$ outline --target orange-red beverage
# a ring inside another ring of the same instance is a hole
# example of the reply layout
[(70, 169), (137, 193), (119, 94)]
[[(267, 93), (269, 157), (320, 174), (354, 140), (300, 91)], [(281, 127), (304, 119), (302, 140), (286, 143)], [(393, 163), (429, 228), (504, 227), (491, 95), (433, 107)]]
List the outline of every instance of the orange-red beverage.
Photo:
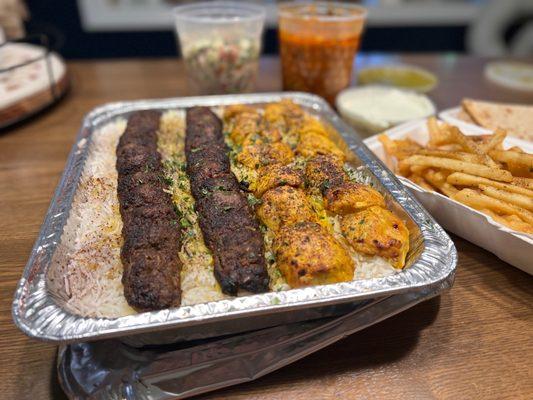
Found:
[(337, 94), (349, 85), (351, 78), (352, 64), (359, 45), (366, 15), (366, 10), (360, 6), (333, 2), (311, 2), (309, 3), (288, 3), (280, 5), (279, 25), (280, 48), (282, 64), (283, 86), (284, 90), (294, 90), (314, 93), (326, 98), (332, 105)]

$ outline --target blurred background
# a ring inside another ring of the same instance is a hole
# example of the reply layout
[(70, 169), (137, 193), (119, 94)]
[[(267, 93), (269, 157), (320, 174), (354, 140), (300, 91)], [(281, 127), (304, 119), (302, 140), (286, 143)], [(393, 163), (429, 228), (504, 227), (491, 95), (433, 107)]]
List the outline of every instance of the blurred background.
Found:
[[(493, 56), (533, 54), (533, 0), (365, 0), (353, 2), (369, 8), (368, 24), (362, 44), (362, 51), (393, 52), (454, 52)], [(192, 1), (166, 0), (0, 0), (0, 25), (8, 38), (15, 38), (34, 33), (45, 33), (50, 39), (52, 47), (68, 59), (143, 57), (162, 57), (175, 55), (177, 51), (171, 10), (174, 6)], [(276, 0), (249, 1), (259, 3), (267, 9), (266, 31), (263, 40), (263, 52), (271, 55), (278, 52)]]

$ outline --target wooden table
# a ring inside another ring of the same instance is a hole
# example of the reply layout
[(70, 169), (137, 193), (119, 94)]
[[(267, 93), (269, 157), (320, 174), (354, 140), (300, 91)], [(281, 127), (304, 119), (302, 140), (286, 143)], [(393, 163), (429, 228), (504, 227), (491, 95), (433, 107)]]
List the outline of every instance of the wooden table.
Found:
[[(254, 382), (218, 391), (202, 397), (206, 399), (333, 399), (371, 398), (390, 399), (474, 399), (533, 398), (533, 278), (501, 261), (491, 254), (453, 235), (459, 254), (459, 262), (456, 281), (452, 290), (435, 299), (426, 302)], [(12, 296), (35, 239), (83, 115), (96, 106), (110, 101), (187, 95), (187, 91), (182, 64), (172, 60), (135, 61), (69, 62), (73, 90), (65, 100), (51, 111), (22, 126), (0, 135), (0, 308), (0, 375), (2, 379), (0, 399), (35, 399), (64, 398), (55, 373), (56, 346), (30, 340), (17, 330), (11, 319)], [(375, 55), (358, 58), (358, 65), (395, 60), (423, 66), (437, 73), (441, 84), (431, 95), (439, 109), (457, 104), (463, 96), (529, 103), (533, 103), (533, 96), (505, 90), (490, 84), (481, 77), (485, 59), (452, 56), (415, 56), (389, 57)], [(260, 91), (280, 90), (278, 59), (262, 59), (262, 72), (258, 87)]]

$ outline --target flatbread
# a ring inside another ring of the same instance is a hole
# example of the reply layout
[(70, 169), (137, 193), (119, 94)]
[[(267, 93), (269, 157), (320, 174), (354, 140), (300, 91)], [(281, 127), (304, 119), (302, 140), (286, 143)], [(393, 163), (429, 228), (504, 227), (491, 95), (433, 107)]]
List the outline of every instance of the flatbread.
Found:
[(485, 128), (492, 130), (499, 128), (506, 130), (510, 136), (533, 142), (533, 106), (532, 106), (487, 102), (469, 99), (463, 99), (462, 104), (463, 109), (472, 119), (477, 124)]

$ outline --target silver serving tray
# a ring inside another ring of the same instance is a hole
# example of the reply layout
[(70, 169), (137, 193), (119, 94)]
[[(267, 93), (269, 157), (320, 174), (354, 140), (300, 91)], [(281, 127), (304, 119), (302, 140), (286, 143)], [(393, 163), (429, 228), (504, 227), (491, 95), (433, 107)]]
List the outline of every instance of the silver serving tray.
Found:
[[(450, 238), (397, 179), (366, 147), (351, 128), (340, 119), (322, 98), (309, 93), (273, 93), (179, 98), (112, 103), (96, 108), (85, 117), (42, 227), (14, 296), (13, 317), (16, 324), (28, 336), (43, 340), (65, 343), (120, 337), (129, 344), (138, 346), (210, 337), (343, 313), (356, 302), (408, 292), (426, 291), (436, 287), (440, 291), (452, 286), (457, 260), (456, 250)], [(62, 307), (62, 296), (48, 290), (46, 276), (53, 255), (60, 241), (87, 155), (93, 131), (117, 118), (142, 109), (164, 110), (186, 108), (194, 105), (217, 106), (239, 103), (257, 104), (277, 101), (288, 97), (334, 127), (353, 154), (352, 164), (361, 166), (361, 173), (385, 195), (389, 204), (406, 219), (410, 230), (411, 249), (407, 261), (408, 267), (399, 273), (382, 278), (355, 281), (252, 295), (196, 305), (143, 313), (111, 319), (84, 317), (70, 313)]]
[(60, 385), (70, 399), (117, 400), (129, 400), (142, 399), (159, 400), (182, 399), (245, 382), (249, 382), (283, 367), (365, 328), (437, 295), (441, 289), (435, 286), (429, 290), (395, 295), (367, 301), (341, 316), (278, 326), (232, 336), (142, 349), (136, 349), (119, 342), (115, 339), (59, 346), (57, 361), (57, 368)]

